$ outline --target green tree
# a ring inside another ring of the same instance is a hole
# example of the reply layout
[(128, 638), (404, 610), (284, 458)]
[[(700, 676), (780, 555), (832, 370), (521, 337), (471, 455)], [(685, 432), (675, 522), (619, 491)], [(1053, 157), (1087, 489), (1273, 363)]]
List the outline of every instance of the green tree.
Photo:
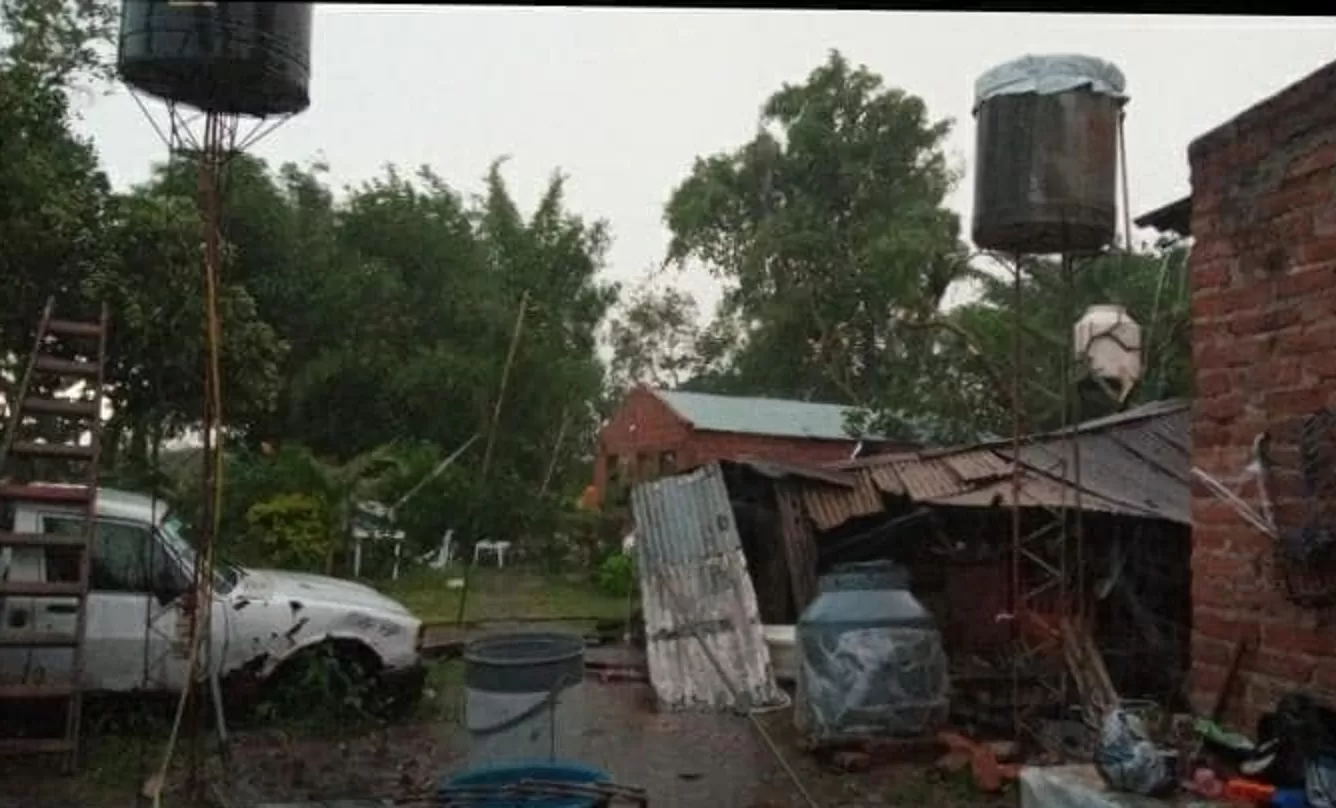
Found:
[[(1010, 391), (1013, 363), (1013, 334), (1019, 326), (1022, 349), (1022, 414), (1028, 430), (1054, 429), (1063, 422), (1063, 402), (1075, 400), (1080, 418), (1099, 417), (1123, 407), (1191, 393), (1190, 316), (1186, 284), (1187, 248), (1171, 243), (1144, 254), (1116, 253), (1074, 261), (1070, 292), (1057, 262), (1049, 259), (1028, 259), (1022, 281), (1020, 317), (1015, 308), (1013, 279), (999, 274), (980, 275), (981, 297), (942, 316), (951, 329), (940, 331), (935, 348), (942, 367), (949, 372), (950, 390), (939, 389), (934, 398), (962, 433), (1010, 434), (1013, 425)], [(1121, 405), (1108, 389), (1090, 380), (1073, 358), (1072, 328), (1085, 310), (1095, 304), (1121, 304), (1143, 329), (1143, 379)], [(1070, 398), (1063, 388), (1064, 362), (1074, 388)]]
[(607, 340), (612, 351), (609, 367), (609, 381), (613, 391), (619, 393), (639, 384), (668, 389), (677, 388), (701, 372), (701, 329), (696, 301), (690, 294), (670, 287), (657, 292), (647, 284), (635, 289), (608, 319)]
[(672, 193), (665, 216), (672, 235), (667, 259), (678, 266), (699, 261), (726, 284), (711, 351), (714, 366), (705, 385), (716, 389), (908, 409), (916, 406), (916, 379), (932, 370), (923, 350), (930, 339), (919, 330), (901, 326), (933, 317), (948, 286), (965, 272), (957, 218), (943, 204), (956, 179), (941, 149), (951, 121), (932, 121), (921, 99), (884, 85), (880, 78), (834, 53), (801, 84), (784, 86), (764, 104), (758, 136), (734, 152), (697, 159), (690, 176)]
[[(123, 461), (144, 467), (149, 461), (150, 447), (201, 422), (204, 405), (202, 259), (199, 217), (191, 200), (162, 194), (161, 189), (148, 187), (116, 197), (108, 207), (105, 238), (115, 260), (87, 277), (82, 286), (88, 298), (107, 302), (115, 314), (108, 353), (108, 395), (114, 410), (106, 440), (114, 463), (123, 438), (127, 445)], [(239, 429), (271, 410), (279, 389), (279, 367), (286, 347), (269, 324), (259, 317), (254, 300), (242, 284), (225, 280), (220, 291), (220, 311), (223, 321), (223, 386), (226, 423)]]
[(18, 67), (46, 87), (68, 88), (83, 79), (107, 80), (112, 76), (111, 64), (108, 58), (116, 29), (116, 5), (106, 0), (0, 0), (0, 61), (9, 67)]

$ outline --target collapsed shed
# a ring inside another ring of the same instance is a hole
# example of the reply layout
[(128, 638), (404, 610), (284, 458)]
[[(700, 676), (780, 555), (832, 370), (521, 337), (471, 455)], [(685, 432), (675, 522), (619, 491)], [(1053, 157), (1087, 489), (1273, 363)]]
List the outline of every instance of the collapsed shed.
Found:
[[(1188, 402), (1173, 400), (1153, 403), (1078, 425), (1074, 442), (1068, 433), (1034, 435), (1022, 441), (1018, 455), (1009, 440), (955, 448), (881, 454), (819, 470), (748, 457), (719, 465), (761, 624), (792, 624), (816, 595), (817, 576), (839, 562), (891, 559), (909, 566), (914, 594), (931, 610), (941, 627), (951, 660), (957, 718), (1004, 726), (1009, 720), (1013, 633), (1034, 628), (1010, 614), (1017, 587), (1041, 586), (1013, 561), (1011, 507), (1017, 483), (1025, 532), (1035, 543), (1052, 542), (1054, 520), (1073, 518), (1079, 502), (1086, 554), (1068, 573), (1076, 579), (1067, 591), (1084, 593), (1095, 643), (1120, 694), (1172, 701), (1178, 696), (1188, 662), (1190, 613), (1189, 418)], [(1036, 665), (1063, 665), (1060, 655), (1035, 660)], [(644, 568), (646, 582), (660, 573)]]

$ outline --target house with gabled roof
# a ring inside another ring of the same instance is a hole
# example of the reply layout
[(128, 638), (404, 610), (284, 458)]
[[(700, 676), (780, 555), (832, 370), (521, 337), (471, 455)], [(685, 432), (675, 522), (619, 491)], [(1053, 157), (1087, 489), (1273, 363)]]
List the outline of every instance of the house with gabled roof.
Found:
[(817, 466), (851, 459), (859, 450), (888, 451), (917, 448), (912, 444), (886, 441), (874, 434), (854, 435), (845, 426), (855, 408), (836, 404), (755, 397), (742, 397), (638, 387), (632, 388), (600, 432), (593, 485), (598, 503), (617, 503), (626, 495), (631, 485), (720, 460), (737, 460), (744, 457), (809, 466)]

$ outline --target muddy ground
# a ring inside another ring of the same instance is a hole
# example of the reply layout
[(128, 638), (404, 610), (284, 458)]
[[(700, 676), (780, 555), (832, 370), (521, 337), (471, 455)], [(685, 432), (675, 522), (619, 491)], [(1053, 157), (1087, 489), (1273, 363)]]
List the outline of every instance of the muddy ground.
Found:
[[(603, 684), (593, 679), (586, 681), (582, 728), (562, 733), (560, 755), (606, 768), (619, 783), (647, 788), (652, 806), (765, 806), (769, 808), (806, 805), (780, 765), (745, 717), (716, 714), (670, 714), (655, 712), (649, 686), (637, 683)], [(441, 775), (465, 768), (466, 737), (449, 709), (430, 722), (401, 724), (340, 739), (267, 730), (238, 733), (231, 744), (231, 761), (225, 765), (211, 754), (203, 767), (213, 782), (231, 784), (220, 790), (231, 807), (246, 808), (267, 802), (380, 798), (403, 799), (428, 793)], [(815, 800), (822, 806), (981, 806), (1014, 804), (1014, 796), (985, 797), (975, 791), (961, 774), (945, 775), (926, 765), (885, 765), (864, 773), (837, 772), (798, 750), (788, 710), (762, 718)], [(94, 738), (83, 774), (72, 778), (53, 777), (34, 766), (0, 770), (0, 805), (4, 808), (126, 807), (137, 805), (133, 783), (155, 767), (160, 750), (144, 746), (137, 755), (132, 741), (118, 741), (119, 749), (101, 749)], [(194, 808), (180, 789), (185, 774), (178, 771), (163, 803), (167, 808)], [(458, 694), (438, 693), (436, 699), (454, 699)]]

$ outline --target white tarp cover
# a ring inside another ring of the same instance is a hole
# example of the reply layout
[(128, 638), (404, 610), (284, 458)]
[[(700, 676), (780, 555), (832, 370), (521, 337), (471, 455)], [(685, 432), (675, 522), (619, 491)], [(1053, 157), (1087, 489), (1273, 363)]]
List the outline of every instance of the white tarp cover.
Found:
[(885, 735), (912, 736), (927, 732), (947, 714), (949, 685), (948, 662), (935, 629), (899, 627), (880, 627), (846, 630), (835, 635), (804, 631), (800, 638), (799, 725), (812, 737), (821, 740)]
[(1022, 768), (1020, 775), (1020, 808), (1169, 808), (1218, 808), (1219, 804), (1203, 800), (1166, 800), (1110, 791), (1093, 764)]
[(1117, 66), (1098, 58), (1075, 54), (1055, 55), (1028, 55), (992, 68), (980, 76), (975, 82), (975, 109), (986, 100), (1000, 95), (1031, 93), (1043, 95), (1056, 94), (1083, 87), (1087, 87), (1097, 93), (1125, 100), (1126, 80)]

